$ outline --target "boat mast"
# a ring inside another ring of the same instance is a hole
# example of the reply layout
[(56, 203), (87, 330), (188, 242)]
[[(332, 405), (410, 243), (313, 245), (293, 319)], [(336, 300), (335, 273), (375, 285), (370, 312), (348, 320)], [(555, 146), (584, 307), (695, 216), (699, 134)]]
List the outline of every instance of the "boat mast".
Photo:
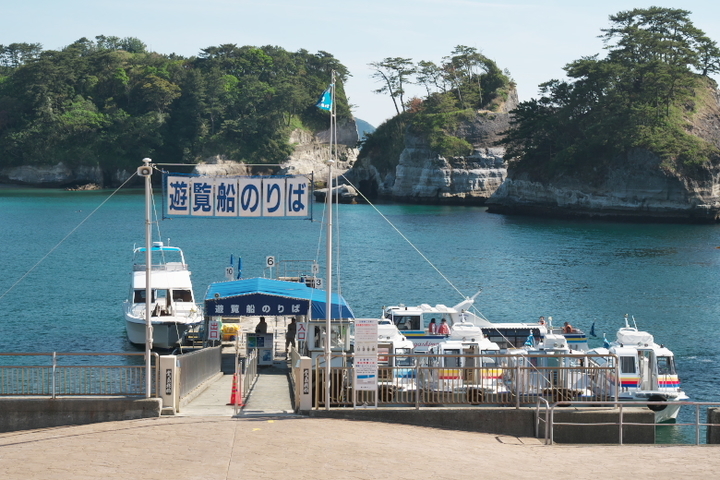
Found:
[(146, 373), (146, 398), (150, 398), (152, 393), (151, 356), (151, 352), (153, 340), (153, 334), (151, 320), (151, 304), (152, 297), (151, 280), (152, 258), (151, 246), (152, 242), (151, 229), (151, 204), (152, 188), (151, 179), (152, 173), (151, 158), (143, 159), (144, 165), (138, 169), (138, 174), (145, 177), (145, 193), (146, 253), (146, 307), (145, 312), (146, 334), (145, 351)]
[(332, 174), (335, 155), (336, 132), (335, 115), (336, 111), (335, 104), (335, 72), (333, 69), (332, 73), (330, 89), (331, 89), (330, 134), (330, 158), (327, 162), (328, 168), (328, 177), (326, 198), (327, 224), (326, 253), (327, 283), (326, 294), (326, 325), (325, 348), (326, 369), (325, 380), (325, 409), (330, 410), (331, 372), (331, 344), (332, 288), (332, 222), (333, 215), (332, 208)]

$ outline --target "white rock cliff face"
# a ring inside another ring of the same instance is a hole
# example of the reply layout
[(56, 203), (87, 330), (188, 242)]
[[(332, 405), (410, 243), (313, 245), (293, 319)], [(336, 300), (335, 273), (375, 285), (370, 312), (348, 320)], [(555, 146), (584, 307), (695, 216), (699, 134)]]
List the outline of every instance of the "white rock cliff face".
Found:
[(660, 158), (646, 150), (635, 150), (610, 168), (608, 176), (599, 184), (593, 185), (568, 177), (545, 183), (533, 181), (525, 175), (509, 177), (487, 202), (490, 212), (503, 213), (521, 213), (560, 216), (619, 218), (681, 222), (715, 222), (720, 205), (720, 171), (716, 168), (707, 169), (703, 181), (692, 181), (687, 178), (663, 170), (660, 166)]
[[(290, 143), (296, 145), (295, 150), (283, 165), (281, 173), (290, 174), (306, 174), (314, 173), (316, 177), (327, 172), (327, 161), (331, 159), (331, 155), (329, 143), (329, 131), (318, 132), (315, 136), (309, 132), (297, 129), (291, 133)], [(334, 172), (338, 175), (348, 170), (356, 162), (359, 150), (356, 146), (358, 141), (357, 127), (354, 122), (338, 125), (338, 155), (333, 166)]]
[(405, 146), (393, 171), (383, 174), (374, 166), (372, 158), (365, 158), (353, 167), (347, 176), (363, 193), (400, 202), (442, 204), (481, 205), (500, 187), (507, 175), (507, 166), (503, 159), (504, 149), (494, 144), (509, 127), (510, 111), (518, 105), (517, 92), (513, 91), (499, 112), (479, 111), (474, 119), (460, 125), (455, 135), (468, 141), (475, 148), (470, 156), (445, 158), (430, 149), (426, 139), (406, 133), (404, 140)]
[(502, 158), (503, 148), (488, 148), (476, 151), (471, 156), (445, 158), (431, 152), (429, 148), (421, 143), (416, 143), (417, 138), (406, 137), (406, 147), (401, 154), (398, 166), (396, 167), (394, 181), (389, 188), (378, 189), (380, 194), (394, 199), (422, 203), (441, 203), (482, 204), (502, 183), (506, 175), (506, 168)]
[(39, 166), (21, 166), (2, 169), (0, 172), (0, 180), (4, 182), (36, 186), (49, 186), (56, 187), (73, 186), (92, 183), (103, 185), (103, 176), (100, 167), (96, 166), (86, 166), (70, 167), (61, 162), (55, 165)]

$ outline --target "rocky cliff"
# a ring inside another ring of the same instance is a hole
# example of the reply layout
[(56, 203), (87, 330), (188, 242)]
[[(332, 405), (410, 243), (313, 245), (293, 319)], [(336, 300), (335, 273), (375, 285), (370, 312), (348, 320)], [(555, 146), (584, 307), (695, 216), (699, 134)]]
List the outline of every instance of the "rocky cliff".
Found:
[[(105, 178), (100, 166), (79, 166), (71, 167), (61, 163), (55, 165), (41, 166), (23, 166), (0, 169), (0, 183), (49, 188), (87, 189), (89, 185), (98, 188), (105, 186), (117, 187), (127, 180), (134, 172), (121, 170), (114, 172), (110, 178)], [(324, 181), (327, 170), (326, 162), (330, 157), (329, 140), (330, 130), (313, 133), (298, 129), (292, 132), (289, 142), (295, 145), (295, 151), (281, 167), (280, 174), (306, 174), (315, 173), (315, 178)], [(334, 168), (336, 174), (341, 174), (351, 167), (357, 159), (358, 151), (357, 145), (358, 139), (357, 127), (354, 121), (338, 123), (338, 156)], [(246, 175), (251, 173), (244, 164), (216, 156), (196, 165), (194, 172), (206, 175)], [(139, 166), (142, 159), (138, 159)]]
[[(292, 155), (283, 163), (282, 174), (309, 174), (314, 172), (316, 180), (323, 179), (328, 167), (326, 163), (331, 157), (329, 145), (330, 139), (330, 130), (322, 131), (315, 134), (304, 130), (297, 129), (291, 133), (290, 142), (296, 146)], [(338, 122), (337, 131), (338, 155), (335, 159), (334, 172), (340, 174), (351, 168), (357, 159), (359, 151), (357, 147), (358, 139), (357, 125), (353, 120), (349, 122)]]
[(404, 147), (393, 170), (382, 172), (376, 165), (371, 155), (356, 163), (345, 176), (366, 195), (371, 198), (377, 197), (396, 201), (414, 203), (477, 205), (484, 203), (502, 184), (506, 176), (506, 165), (503, 159), (504, 149), (493, 145), (509, 126), (510, 112), (517, 104), (517, 94), (515, 89), (498, 112), (479, 111), (474, 118), (461, 124), (453, 134), (468, 141), (475, 148), (470, 156), (445, 158), (430, 149), (427, 139), (405, 132)]
[[(506, 180), (487, 202), (489, 213), (512, 213), (567, 217), (588, 217), (635, 221), (652, 221), (702, 223), (715, 222), (720, 219), (720, 158), (715, 158), (705, 164), (682, 172), (667, 167), (655, 153), (643, 149), (636, 149), (614, 159), (592, 183), (587, 180), (587, 172), (577, 172), (540, 180), (532, 172), (518, 172), (511, 169)], [(687, 130), (720, 149), (720, 96), (713, 90), (711, 103), (689, 119)]]

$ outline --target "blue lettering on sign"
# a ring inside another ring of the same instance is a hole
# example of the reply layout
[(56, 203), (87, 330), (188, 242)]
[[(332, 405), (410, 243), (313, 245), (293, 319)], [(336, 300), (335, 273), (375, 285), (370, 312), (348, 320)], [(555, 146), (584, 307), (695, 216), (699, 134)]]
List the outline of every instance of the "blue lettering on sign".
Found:
[(271, 213), (277, 211), (280, 206), (281, 196), (280, 184), (272, 184), (268, 186), (266, 198), (267, 205), (271, 205), (273, 200), (272, 201), (273, 194), (277, 194), (277, 199), (275, 202), (274, 206), (268, 206), (267, 211)]
[(249, 184), (244, 186), (240, 196), (241, 208), (242, 211), (247, 211), (254, 212), (259, 207), (260, 203), (260, 194), (258, 189), (256, 185), (252, 184)]
[(306, 206), (303, 202), (305, 195), (305, 190), (307, 187), (307, 183), (299, 183), (296, 188), (291, 182), (289, 185), (290, 196), (288, 200), (289, 210), (293, 212), (298, 212), (306, 210)]
[(183, 181), (178, 181), (170, 183), (169, 210), (172, 211), (188, 211), (188, 183)]
[(236, 191), (235, 184), (229, 184), (221, 183), (218, 187), (217, 200), (217, 210), (220, 212), (226, 212), (228, 213), (235, 212), (236, 195)]
[(212, 190), (212, 186), (207, 183), (194, 183), (193, 186), (193, 204), (194, 202), (193, 211), (201, 210), (204, 212), (208, 212), (212, 210), (212, 206), (210, 202), (210, 195)]

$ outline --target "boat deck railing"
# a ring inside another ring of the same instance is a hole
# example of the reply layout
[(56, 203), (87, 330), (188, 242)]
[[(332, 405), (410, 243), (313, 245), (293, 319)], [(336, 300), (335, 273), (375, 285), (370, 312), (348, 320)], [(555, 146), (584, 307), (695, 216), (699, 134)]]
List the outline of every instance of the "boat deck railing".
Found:
[[(145, 353), (71, 353), (49, 352), (50, 353), (0, 353), (0, 396), (49, 396), (53, 398), (68, 396), (147, 396)], [(157, 386), (159, 382), (159, 354), (152, 352), (151, 357), (151, 396), (157, 396)]]
[[(156, 264), (151, 265), (151, 271), (183, 271), (188, 270), (188, 265), (183, 263), (179, 263)], [(146, 271), (146, 264), (133, 264), (133, 271)]]
[[(702, 445), (702, 431), (708, 428), (714, 428), (720, 431), (720, 423), (703, 422), (700, 418), (710, 418), (708, 414), (702, 415), (702, 410), (712, 407), (720, 407), (720, 402), (702, 402), (684, 401), (672, 402), (677, 405), (694, 408), (693, 421), (689, 422), (657, 423), (640, 423), (626, 420), (625, 409), (638, 407), (638, 402), (618, 401), (592, 401), (552, 403), (543, 398), (538, 398), (536, 406), (536, 436), (540, 438), (544, 435), (545, 445), (553, 445), (555, 427), (562, 426), (602, 427), (611, 426), (618, 426), (618, 445), (623, 445), (627, 427), (693, 427), (693, 444)], [(617, 421), (584, 423), (567, 421), (559, 422), (555, 420), (555, 414), (558, 408), (574, 407), (611, 407), (618, 410)], [(663, 407), (668, 403), (660, 401), (646, 401), (642, 405)]]

